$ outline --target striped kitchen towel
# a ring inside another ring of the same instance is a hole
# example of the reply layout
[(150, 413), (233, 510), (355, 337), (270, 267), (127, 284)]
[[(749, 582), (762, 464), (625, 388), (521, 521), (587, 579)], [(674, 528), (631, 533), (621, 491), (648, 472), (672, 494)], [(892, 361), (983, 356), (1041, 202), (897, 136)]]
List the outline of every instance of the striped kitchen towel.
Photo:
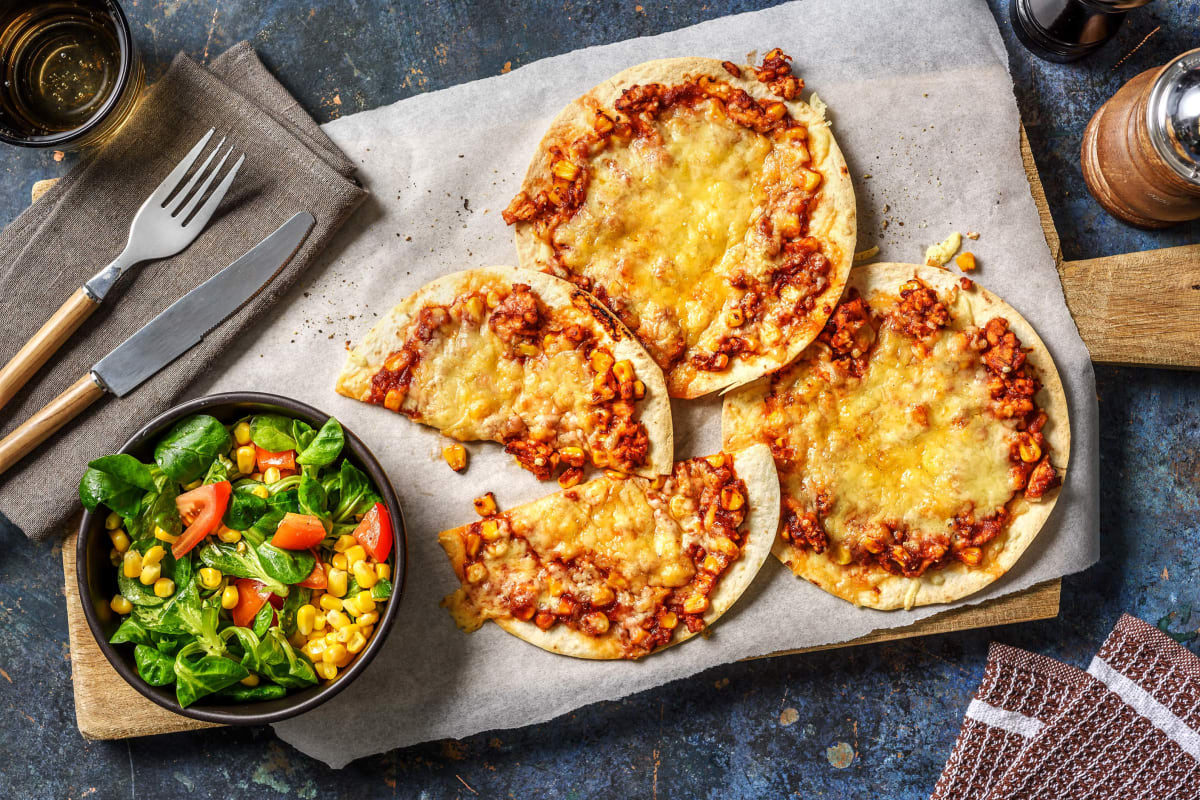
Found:
[(969, 707), (960, 735), (931, 800), (1193, 800), (1200, 797), (1200, 660), (1158, 629), (1130, 615), (1123, 616), (1085, 673), (1045, 657), (1001, 645), (993, 645), (983, 681)]

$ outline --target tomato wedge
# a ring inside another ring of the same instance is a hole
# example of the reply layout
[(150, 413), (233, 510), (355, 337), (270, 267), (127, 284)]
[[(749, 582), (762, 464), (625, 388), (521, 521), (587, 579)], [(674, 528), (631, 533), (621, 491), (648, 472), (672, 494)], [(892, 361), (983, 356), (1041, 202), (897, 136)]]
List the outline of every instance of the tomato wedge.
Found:
[(387, 560), (391, 550), (393, 538), (391, 520), (386, 506), (382, 503), (376, 503), (366, 514), (354, 532), (354, 537), (376, 561), (383, 562)]
[(172, 552), (175, 558), (180, 558), (188, 553), (207, 536), (217, 530), (228, 505), (231, 493), (231, 485), (227, 480), (216, 483), (205, 485), (176, 497), (176, 507), (187, 528), (172, 546)]
[(250, 579), (236, 579), (234, 584), (238, 591), (239, 597), (238, 604), (230, 611), (234, 624), (240, 627), (251, 627), (254, 619), (271, 594), (270, 590), (261, 582)]
[(258, 471), (262, 472), (271, 467), (277, 467), (282, 473), (286, 470), (294, 473), (296, 469), (295, 457), (297, 453), (293, 450), (274, 452), (268, 451), (256, 445), (256, 459)]
[(292, 513), (287, 513), (281, 521), (271, 541), (275, 547), (291, 550), (304, 550), (314, 547), (324, 539), (326, 534), (325, 528), (320, 519), (312, 515)]
[(310, 549), (316, 561), (313, 569), (309, 576), (296, 585), (303, 587), (313, 589), (325, 589), (328, 585), (327, 573), (316, 549)]

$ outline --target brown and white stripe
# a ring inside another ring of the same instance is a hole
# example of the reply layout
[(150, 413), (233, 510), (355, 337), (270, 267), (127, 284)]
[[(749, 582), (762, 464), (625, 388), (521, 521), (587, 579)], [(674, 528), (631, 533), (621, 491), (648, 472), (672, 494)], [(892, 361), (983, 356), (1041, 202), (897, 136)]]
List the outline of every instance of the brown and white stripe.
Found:
[(930, 800), (980, 800), (998, 783), (1029, 742), (1057, 717), (1088, 679), (1084, 672), (1049, 658), (1001, 644), (992, 644), (983, 680), (969, 706), (956, 744)]
[[(933, 794), (934, 800), (1068, 800), (1194, 800), (1200, 797), (1200, 660), (1159, 630), (1125, 614), (1084, 674), (1052, 660), (994, 645), (984, 679), (947, 767)], [(1030, 687), (1028, 697), (996, 692), (1003, 681), (1019, 681)]]

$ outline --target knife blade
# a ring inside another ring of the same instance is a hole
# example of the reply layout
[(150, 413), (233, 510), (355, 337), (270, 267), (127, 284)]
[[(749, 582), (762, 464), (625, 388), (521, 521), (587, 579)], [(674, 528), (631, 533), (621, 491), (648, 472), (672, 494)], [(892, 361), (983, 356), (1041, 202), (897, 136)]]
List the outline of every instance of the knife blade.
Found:
[(314, 218), (306, 211), (294, 216), (244, 255), (175, 302), (93, 366), (91, 373), (101, 386), (118, 397), (122, 397), (201, 341), (204, 336), (256, 294), (277, 271), (289, 260), (314, 224)]
[(315, 222), (311, 214), (301, 211), (240, 258), (183, 296), (94, 365), (90, 371), (7, 436), (0, 440), (0, 475), (52, 434), (109, 391), (119, 397), (131, 391), (202, 340), (204, 336), (256, 294), (293, 256)]

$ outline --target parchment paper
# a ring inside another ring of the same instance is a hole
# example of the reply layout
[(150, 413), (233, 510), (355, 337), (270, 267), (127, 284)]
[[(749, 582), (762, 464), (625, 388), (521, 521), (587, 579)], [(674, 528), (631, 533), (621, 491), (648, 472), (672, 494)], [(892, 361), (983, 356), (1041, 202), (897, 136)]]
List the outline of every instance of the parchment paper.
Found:
[[(1097, 415), (1091, 363), (1068, 313), (1018, 154), (1018, 117), (1001, 38), (983, 0), (804, 0), (679, 31), (553, 57), (504, 75), (413, 98), (332, 122), (324, 129), (355, 162), (374, 199), (345, 228), (323, 269), (247, 341), (241, 354), (219, 363), (198, 392), (252, 388), (289, 394), (334, 414), (366, 441), (387, 469), (405, 507), (410, 562), (401, 615), (382, 653), (356, 682), (321, 708), (275, 727), (284, 740), (332, 765), (412, 743), (544, 721), (591, 702), (616, 698), (737, 659), (857, 637), (878, 628), (907, 625), (946, 606), (894, 613), (857, 609), (795, 578), (773, 559), (708, 640), (700, 638), (637, 663), (594, 663), (548, 654), (489, 625), (470, 635), (460, 633), (438, 601), (456, 586), (450, 567), (434, 538), (438, 531), (473, 519), (472, 497), (493, 489), (503, 509), (557, 489), (535, 481), (495, 444), (472, 445), (470, 469), (456, 476), (439, 460), (440, 436), (383, 410), (337, 397), (332, 388), (349, 340), (357, 341), (386, 310), (433, 277), (465, 267), (516, 262), (511, 232), (500, 219), (550, 118), (569, 100), (623, 68), (653, 58), (699, 54), (738, 62), (777, 45), (796, 57), (796, 69), (825, 101), (857, 184), (861, 250), (878, 243), (881, 260), (922, 262), (925, 247), (953, 231), (979, 230), (977, 281), (1002, 295), (1033, 323), (1052, 350), (1069, 395), (1074, 448), (1064, 490), (1049, 524), (1010, 574), (968, 601), (974, 603), (1084, 568), (1097, 559)], [(677, 459), (719, 449), (719, 399), (676, 404)]]

